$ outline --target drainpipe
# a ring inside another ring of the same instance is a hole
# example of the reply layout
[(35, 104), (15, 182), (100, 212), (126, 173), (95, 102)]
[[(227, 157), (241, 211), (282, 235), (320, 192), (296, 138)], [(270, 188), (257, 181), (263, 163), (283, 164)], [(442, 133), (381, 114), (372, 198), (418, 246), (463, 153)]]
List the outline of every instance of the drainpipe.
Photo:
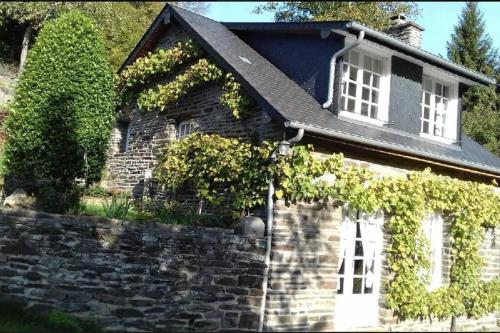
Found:
[[(274, 205), (273, 199), (274, 193), (274, 178), (271, 174), (268, 183), (267, 208), (266, 213), (267, 217), (266, 222), (266, 242), (265, 265), (263, 276), (262, 289), (263, 291), (261, 305), (259, 313), (259, 319), (258, 332), (262, 332), (263, 328), (265, 310), (269, 275), (270, 260), (272, 241), (273, 217)], [(279, 147), (275, 150), (273, 152), (270, 158), (270, 165), (275, 165), (277, 154), (286, 155), (290, 146), (298, 142), (302, 139), (304, 132), (303, 128), (298, 129), (297, 135), (288, 141), (284, 141), (280, 142)]]
[(338, 57), (343, 55), (353, 48), (359, 45), (363, 41), (365, 33), (362, 29), (359, 33), (357, 38), (355, 42), (346, 46), (340, 50), (335, 53), (332, 57), (330, 61), (330, 68), (328, 88), (328, 100), (321, 106), (325, 109), (329, 108), (333, 101), (333, 88), (335, 73), (335, 69), (336, 61)]

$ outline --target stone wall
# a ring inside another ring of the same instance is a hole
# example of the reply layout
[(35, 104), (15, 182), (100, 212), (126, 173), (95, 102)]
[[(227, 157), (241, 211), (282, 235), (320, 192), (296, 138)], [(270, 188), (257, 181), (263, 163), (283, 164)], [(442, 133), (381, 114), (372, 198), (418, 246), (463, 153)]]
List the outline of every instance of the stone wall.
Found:
[(218, 330), (255, 330), (258, 320), (258, 308), (260, 304), (265, 242), (260, 239), (251, 239), (233, 234), (232, 230), (204, 228), (112, 221), (91, 217), (78, 217), (30, 212), (0, 210), (0, 295), (23, 301), (38, 309), (57, 309), (72, 313), (82, 318), (94, 320), (110, 331), (193, 330), (197, 331)]

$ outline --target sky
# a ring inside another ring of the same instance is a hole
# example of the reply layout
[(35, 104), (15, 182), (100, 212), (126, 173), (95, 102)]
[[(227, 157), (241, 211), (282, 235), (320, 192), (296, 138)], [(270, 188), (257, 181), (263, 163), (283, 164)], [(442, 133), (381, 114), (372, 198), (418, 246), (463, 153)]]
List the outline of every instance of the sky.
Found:
[[(422, 48), (434, 54), (446, 57), (446, 43), (449, 39), (454, 27), (458, 22), (458, 18), (464, 5), (464, 2), (417, 2), (421, 12), (420, 17), (416, 19), (416, 23), (424, 27)], [(256, 6), (265, 2), (207, 2), (209, 5), (208, 10), (205, 16), (218, 21), (265, 22), (273, 22), (273, 16), (271, 13), (253, 14), (252, 11)], [(485, 26), (486, 32), (492, 37), (494, 47), (500, 49), (500, 2), (479, 2), (479, 7), (484, 16)]]

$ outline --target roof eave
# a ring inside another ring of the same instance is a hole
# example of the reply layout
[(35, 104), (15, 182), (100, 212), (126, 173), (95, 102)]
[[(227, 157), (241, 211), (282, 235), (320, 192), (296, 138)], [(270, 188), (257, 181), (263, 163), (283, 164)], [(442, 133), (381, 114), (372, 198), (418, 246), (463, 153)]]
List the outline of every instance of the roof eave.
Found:
[(375, 141), (371, 139), (351, 134), (318, 127), (303, 123), (291, 120), (285, 121), (284, 126), (296, 129), (303, 128), (306, 132), (310, 132), (329, 137), (350, 141), (360, 144), (394, 151), (407, 154), (421, 156), (428, 159), (448, 163), (451, 165), (455, 165), (474, 170), (480, 170), (486, 175), (500, 179), (500, 169), (488, 166), (449, 157), (422, 150), (386, 142), (382, 141)]
[(496, 84), (496, 81), (492, 78), (470, 70), (465, 67), (461, 66), (423, 50), (423, 49), (413, 46), (389, 35), (367, 27), (355, 21), (351, 21), (346, 24), (346, 27), (355, 31), (364, 31), (366, 36), (386, 43), (390, 45), (422, 58), (430, 62), (436, 63), (442, 66), (455, 71), (466, 77), (468, 77), (479, 83), (487, 85)]

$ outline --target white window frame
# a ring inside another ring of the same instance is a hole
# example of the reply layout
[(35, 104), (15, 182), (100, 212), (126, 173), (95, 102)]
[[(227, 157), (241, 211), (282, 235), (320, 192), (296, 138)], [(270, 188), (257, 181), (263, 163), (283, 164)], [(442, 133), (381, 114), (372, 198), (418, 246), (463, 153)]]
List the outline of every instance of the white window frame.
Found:
[[(339, 116), (364, 122), (379, 126), (382, 126), (388, 123), (389, 109), (390, 84), (391, 68), (391, 53), (373, 43), (364, 40), (362, 43), (352, 50), (360, 54), (358, 73), (356, 84), (356, 98), (355, 111), (354, 113), (343, 109), (343, 105), (339, 105)], [(364, 55), (380, 60), (382, 65), (382, 69), (380, 78), (378, 102), (378, 114), (376, 119), (361, 114), (361, 98), (363, 85)], [(346, 35), (345, 42), (346, 44), (355, 42), (355, 38)], [(344, 79), (344, 73), (342, 73), (342, 82)], [(342, 97), (342, 87), (340, 93)]]
[[(178, 126), (177, 129), (177, 139), (181, 139), (185, 137), (194, 132), (193, 129), (194, 129), (192, 120), (187, 120), (185, 121), (181, 121)], [(183, 132), (183, 128), (189, 128)]]
[(442, 286), (442, 272), (443, 250), (443, 219), (440, 213), (430, 213), (422, 222), (422, 228), (425, 236), (429, 242), (430, 246), (430, 261), (431, 265), (429, 273), (431, 278), (430, 283), (427, 290), (431, 291)]
[[(443, 143), (450, 144), (457, 142), (458, 132), (458, 123), (459, 119), (458, 114), (458, 82), (451, 79), (451, 78), (444, 75), (440, 72), (424, 67), (422, 81), (422, 97), (421, 102), (420, 131), (420, 136)], [(436, 83), (448, 86), (449, 90), (448, 107), (446, 111), (446, 115), (444, 127), (445, 127), (445, 136), (439, 136), (434, 134), (435, 118), (435, 87)], [(424, 88), (426, 77), (432, 81), (432, 90), (430, 98), (430, 104), (429, 127), (431, 133), (427, 133), (423, 132), (424, 100)]]

